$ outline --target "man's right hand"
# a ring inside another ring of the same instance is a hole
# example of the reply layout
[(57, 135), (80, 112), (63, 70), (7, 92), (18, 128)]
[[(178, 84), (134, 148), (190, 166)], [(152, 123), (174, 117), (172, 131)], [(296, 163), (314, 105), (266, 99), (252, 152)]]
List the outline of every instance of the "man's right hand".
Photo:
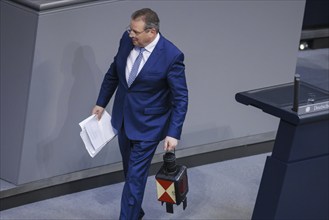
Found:
[(99, 120), (100, 120), (103, 114), (104, 110), (104, 108), (100, 106), (97, 105), (93, 108), (92, 113), (92, 114), (96, 114), (96, 115), (98, 119)]

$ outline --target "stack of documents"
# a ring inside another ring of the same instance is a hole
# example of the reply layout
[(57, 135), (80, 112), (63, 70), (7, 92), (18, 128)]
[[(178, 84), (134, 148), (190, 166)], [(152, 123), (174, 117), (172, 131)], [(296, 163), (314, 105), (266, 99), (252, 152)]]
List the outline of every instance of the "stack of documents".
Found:
[(81, 122), (79, 124), (82, 130), (80, 133), (80, 135), (90, 156), (93, 157), (98, 154), (103, 147), (116, 136), (117, 132), (116, 129), (113, 128), (111, 124), (111, 117), (108, 113), (107, 111), (104, 111), (103, 115), (100, 120), (98, 120), (96, 115), (92, 115)]

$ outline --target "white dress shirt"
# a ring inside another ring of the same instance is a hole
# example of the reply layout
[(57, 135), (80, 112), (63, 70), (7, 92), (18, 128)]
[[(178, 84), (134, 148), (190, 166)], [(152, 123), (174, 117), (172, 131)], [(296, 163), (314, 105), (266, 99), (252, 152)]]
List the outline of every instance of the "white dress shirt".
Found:
[[(143, 55), (143, 57), (140, 64), (137, 75), (138, 75), (140, 71), (143, 67), (146, 62), (154, 49), (160, 38), (160, 34), (158, 33), (155, 39), (149, 44), (145, 47), (144, 46), (145, 50), (142, 55)], [(134, 47), (132, 51), (130, 53), (127, 59), (126, 70), (126, 79), (128, 83), (129, 76), (133, 65), (139, 53), (139, 49), (138, 47)]]

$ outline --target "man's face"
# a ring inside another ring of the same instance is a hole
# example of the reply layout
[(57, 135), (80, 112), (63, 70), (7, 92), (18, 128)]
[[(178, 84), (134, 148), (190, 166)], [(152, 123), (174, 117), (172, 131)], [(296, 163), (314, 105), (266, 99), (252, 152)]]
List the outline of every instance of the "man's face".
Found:
[(145, 30), (144, 28), (145, 26), (145, 22), (141, 19), (137, 19), (135, 20), (131, 20), (130, 24), (130, 28), (131, 30), (129, 36), (131, 37), (133, 45), (136, 46), (140, 47), (144, 47), (146, 46), (154, 40), (156, 36), (156, 31), (153, 29), (149, 29)]

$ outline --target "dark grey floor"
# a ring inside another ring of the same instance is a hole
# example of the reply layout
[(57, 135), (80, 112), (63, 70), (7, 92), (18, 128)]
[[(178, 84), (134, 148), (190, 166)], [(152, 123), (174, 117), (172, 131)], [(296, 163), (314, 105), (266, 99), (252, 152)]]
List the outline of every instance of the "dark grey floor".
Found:
[[(148, 179), (143, 208), (146, 212), (145, 219), (250, 219), (256, 198), (265, 161), (267, 154), (253, 156), (205, 165), (189, 169), (188, 174), (190, 191), (187, 196), (188, 200), (188, 207), (184, 212), (181, 206), (174, 206), (174, 214), (167, 214), (164, 207), (157, 200), (155, 180), (154, 176), (150, 176)], [(118, 219), (118, 214), (120, 206), (119, 202), (123, 184), (120, 183), (112, 185), (63, 196), (34, 203), (10, 209), (0, 212), (0, 219)]]
[[(262, 154), (253, 156), (205, 165), (188, 169), (188, 173), (190, 190), (188, 194), (188, 207), (184, 212), (181, 206), (174, 208), (175, 214), (170, 214), (166, 213), (165, 208), (157, 200), (154, 176), (150, 176), (148, 180), (143, 207), (146, 212), (145, 219), (196, 219), (200, 220), (221, 219), (250, 219), (251, 217), (259, 186), (264, 165), (267, 154)], [(0, 219), (114, 219), (118, 219), (119, 203), (123, 184), (120, 183), (81, 192), (46, 200), (6, 210), (0, 212)], [(322, 49), (303, 51), (298, 53), (296, 72), (301, 75), (301, 80), (307, 82), (325, 90), (329, 91), (329, 75), (328, 71), (329, 49)], [(15, 186), (1, 180), (1, 190), (10, 188)]]

